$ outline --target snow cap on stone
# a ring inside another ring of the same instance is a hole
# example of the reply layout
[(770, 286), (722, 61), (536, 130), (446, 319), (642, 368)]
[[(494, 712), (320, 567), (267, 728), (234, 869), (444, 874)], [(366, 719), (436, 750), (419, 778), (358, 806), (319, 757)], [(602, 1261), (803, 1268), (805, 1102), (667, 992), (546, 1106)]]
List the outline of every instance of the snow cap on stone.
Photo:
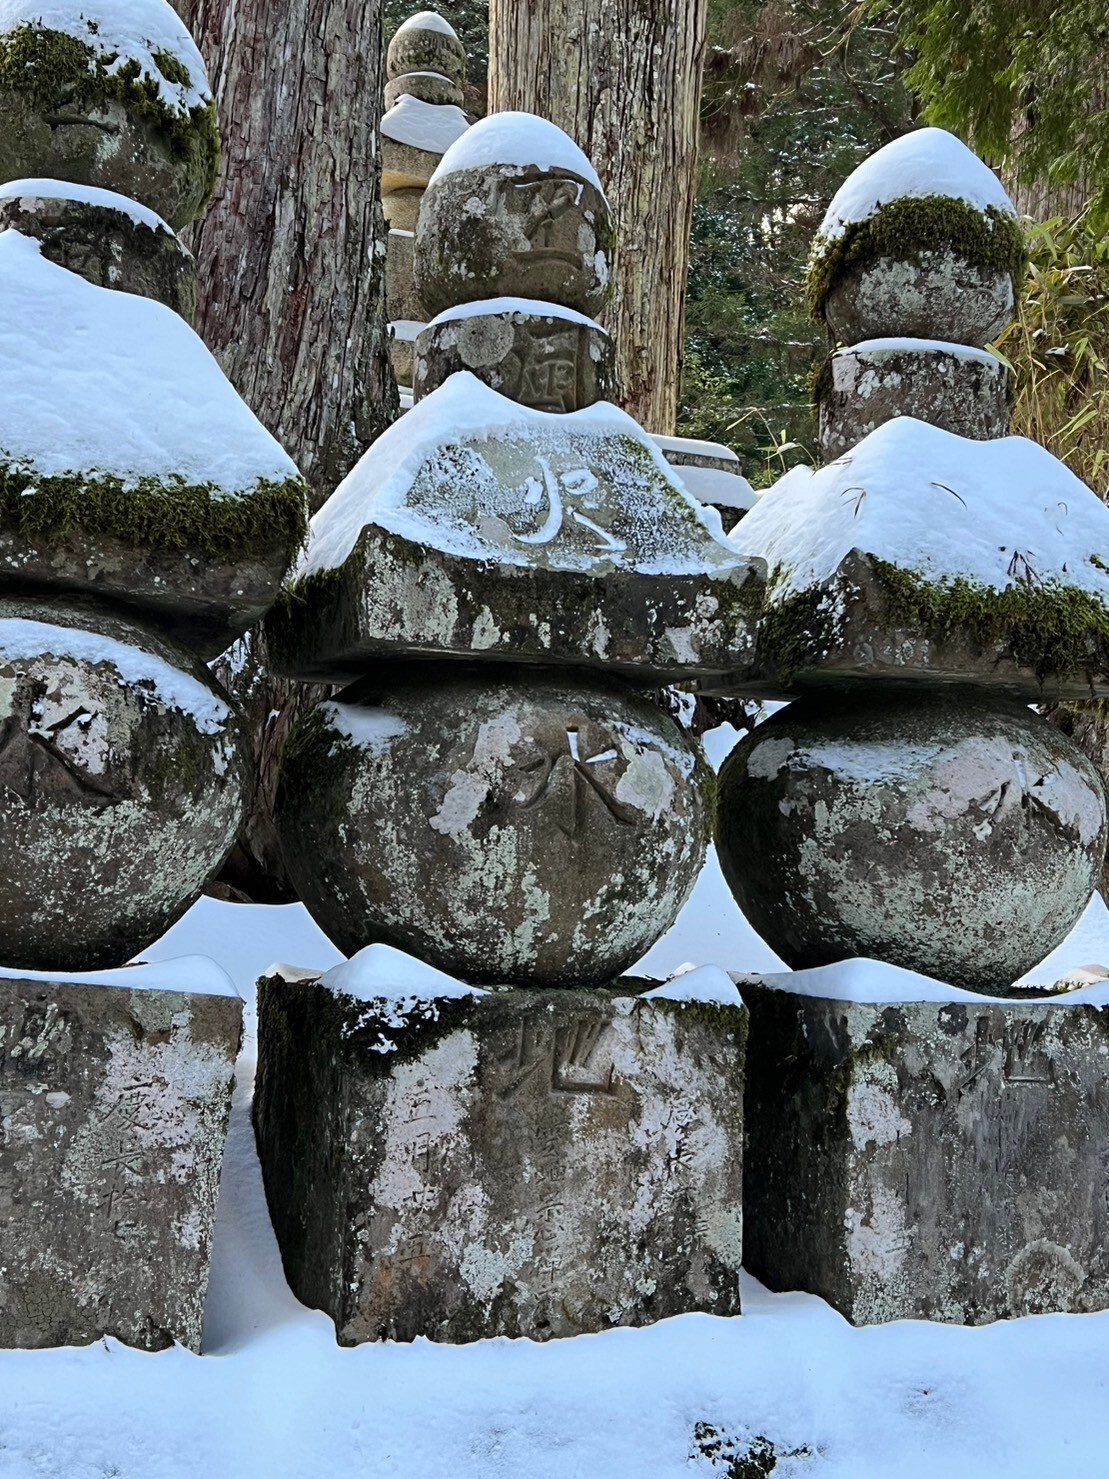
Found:
[(841, 458), (815, 471), (804, 466), (791, 470), (766, 493), (732, 533), (731, 544), (746, 555), (766, 558), (770, 573), (768, 599), (772, 605), (831, 579), (849, 553), (855, 549), (940, 584), (960, 579), (1000, 592), (1018, 584), (1079, 588), (1099, 598), (1109, 609), (1109, 508), (1060, 461), (1035, 442), (1017, 436), (985, 441), (970, 440), (906, 416), (884, 423)]
[(424, 10), (406, 19), (398, 28), (396, 34), (414, 30), (434, 31), (457, 39), (457, 33), (447, 20), (437, 12), (429, 10)]
[(534, 166), (542, 170), (562, 170), (584, 179), (603, 194), (600, 179), (586, 155), (565, 132), (550, 121), (529, 113), (509, 111), (489, 115), (471, 126), (462, 138), (450, 146), (432, 176), (432, 182), (452, 173), (507, 165), (522, 168)]
[(134, 223), (175, 237), (172, 227), (154, 211), (131, 198), (110, 190), (54, 179), (38, 178), (14, 180), (0, 185), (0, 201), (26, 199), (73, 202), (125, 214)]
[[(130, 62), (137, 62), (142, 78), (154, 84), (162, 105), (185, 116), (212, 99), (204, 64), (192, 37), (167, 0), (49, 0), (0, 0), (0, 37), (26, 26), (42, 31), (55, 31), (78, 40), (116, 71)], [(186, 71), (188, 80), (166, 77), (158, 58), (171, 56)]]
[[(310, 541), (297, 577), (343, 565), (367, 525), (374, 524), (409, 540), (469, 559), (590, 571), (601, 564), (648, 573), (677, 574), (719, 572), (740, 564), (724, 541), (718, 514), (699, 505), (678, 481), (659, 450), (628, 413), (605, 401), (573, 413), (550, 413), (524, 407), (494, 391), (465, 371), (455, 374), (384, 432), (312, 520)], [(616, 492), (606, 492), (598, 457), (606, 452), (627, 467)], [(513, 470), (503, 485), (485, 458), (507, 458)], [(615, 507), (612, 530), (606, 527), (609, 498)]]
[(956, 137), (944, 129), (930, 127), (907, 133), (881, 148), (859, 165), (834, 195), (814, 242), (814, 253), (822, 243), (837, 240), (851, 224), (866, 221), (891, 201), (908, 197), (948, 196), (985, 211), (991, 207), (1015, 218), (1016, 210), (994, 173)]

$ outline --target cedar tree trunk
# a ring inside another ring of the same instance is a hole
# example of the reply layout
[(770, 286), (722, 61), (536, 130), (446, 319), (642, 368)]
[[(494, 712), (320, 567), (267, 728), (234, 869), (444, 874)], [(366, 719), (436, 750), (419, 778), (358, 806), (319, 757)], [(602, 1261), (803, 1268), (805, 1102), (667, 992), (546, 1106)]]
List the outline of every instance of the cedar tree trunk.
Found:
[(571, 135), (592, 161), (606, 189), (615, 217), (618, 241), (614, 296), (604, 319), (616, 342), (618, 399), (640, 423), (652, 432), (674, 432), (684, 351), (684, 316), (692, 211), (695, 192), (701, 81), (706, 42), (707, 0), (490, 0), (490, 111), (523, 110), (549, 118)]
[[(199, 332), (246, 403), (293, 457), (311, 485), (314, 506), (321, 504), (397, 412), (396, 389), (389, 363), (384, 294), (385, 229), (379, 199), (378, 132), (382, 110), (383, 53), (381, 0), (173, 0), (204, 56), (219, 110), (223, 142), (222, 174), (211, 208), (190, 234), (200, 271)], [(263, 641), (253, 632), (214, 668), (243, 704), (252, 736), (257, 772), (253, 804), (221, 880), (231, 893), (265, 903), (294, 899), (271, 818), (281, 746), (294, 721), (317, 701), (324, 689), (275, 681), (267, 672)]]

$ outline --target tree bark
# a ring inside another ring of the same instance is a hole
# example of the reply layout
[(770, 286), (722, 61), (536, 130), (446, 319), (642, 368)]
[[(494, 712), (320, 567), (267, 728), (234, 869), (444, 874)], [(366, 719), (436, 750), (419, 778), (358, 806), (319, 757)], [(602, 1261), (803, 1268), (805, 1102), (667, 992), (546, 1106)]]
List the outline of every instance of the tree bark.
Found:
[[(220, 181), (209, 212), (190, 233), (200, 272), (199, 332), (246, 403), (292, 456), (308, 480), (318, 507), (397, 413), (396, 388), (389, 362), (384, 293), (385, 228), (380, 205), (378, 132), (382, 110), (383, 50), (381, 0), (172, 0), (205, 58), (220, 114), (224, 153)], [(256, 790), (235, 851), (220, 878), (231, 894), (271, 903), (294, 899), (271, 817), (281, 745), (292, 724), (327, 690), (275, 680), (268, 673), (263, 640), (255, 631), (214, 669), (244, 706), (256, 761)]]
[(604, 320), (616, 340), (618, 401), (651, 432), (674, 431), (684, 353), (684, 319), (690, 233), (696, 178), (700, 91), (707, 30), (707, 0), (490, 0), (490, 111), (518, 109), (546, 116), (570, 134), (595, 164), (613, 209), (618, 237), (614, 295)]

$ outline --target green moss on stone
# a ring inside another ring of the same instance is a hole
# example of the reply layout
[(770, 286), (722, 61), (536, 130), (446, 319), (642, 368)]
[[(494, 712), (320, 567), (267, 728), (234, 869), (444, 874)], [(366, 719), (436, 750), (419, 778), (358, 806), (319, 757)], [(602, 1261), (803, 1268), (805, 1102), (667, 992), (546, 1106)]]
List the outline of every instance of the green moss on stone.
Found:
[[(202, 156), (205, 174), (205, 200), (212, 194), (218, 177), (220, 154), (218, 117), (214, 98), (188, 109), (176, 109), (164, 101), (157, 79), (144, 72), (138, 59), (130, 58), (117, 67), (118, 55), (100, 52), (76, 38), (55, 30), (27, 23), (19, 26), (0, 37), (0, 87), (21, 94), (40, 108), (84, 110), (109, 101), (121, 103), (130, 113), (160, 128), (174, 153), (185, 159), (195, 151)], [(166, 81), (185, 88), (195, 83), (181, 59), (161, 50), (153, 56)]]
[(918, 573), (875, 559), (874, 567), (885, 588), (888, 613), (894, 624), (919, 630), (937, 644), (969, 638), (984, 649), (1001, 646), (1016, 664), (1031, 669), (1041, 680), (1051, 677), (1069, 678), (1104, 665), (1109, 651), (1109, 612), (1097, 596), (1073, 586), (1014, 584), (1001, 591), (960, 578), (944, 583), (929, 582)]
[[(883, 632), (902, 630), (921, 635), (938, 646), (956, 643), (975, 646), (983, 651), (999, 650), (1016, 665), (1031, 670), (1042, 681), (1109, 670), (1109, 611), (1096, 595), (1073, 586), (1016, 583), (1001, 591), (962, 578), (941, 582), (930, 581), (921, 574), (871, 556), (871, 564), (884, 594), (882, 610), (871, 613), (870, 621)], [(759, 651), (785, 682), (816, 666), (842, 643), (842, 610), (860, 597), (854, 583), (839, 582), (830, 587), (816, 586), (767, 607), (759, 629)]]
[(849, 223), (841, 236), (832, 239), (816, 236), (806, 274), (805, 287), (807, 302), (814, 317), (821, 318), (825, 299), (850, 269), (863, 269), (884, 258), (919, 263), (924, 253), (951, 249), (976, 266), (1008, 274), (1018, 292), (1027, 259), (1027, 245), (1017, 218), (993, 206), (982, 209), (948, 196), (899, 197), (885, 205), (865, 221)]
[(244, 496), (223, 495), (212, 484), (192, 485), (178, 477), (145, 477), (128, 486), (118, 476), (69, 474), (42, 478), (26, 467), (0, 464), (0, 527), (42, 545), (71, 536), (108, 536), (129, 547), (165, 551), (187, 551), (212, 559), (249, 555), (281, 542), (290, 559), (307, 535), (306, 490), (299, 476), (280, 482), (263, 480)]

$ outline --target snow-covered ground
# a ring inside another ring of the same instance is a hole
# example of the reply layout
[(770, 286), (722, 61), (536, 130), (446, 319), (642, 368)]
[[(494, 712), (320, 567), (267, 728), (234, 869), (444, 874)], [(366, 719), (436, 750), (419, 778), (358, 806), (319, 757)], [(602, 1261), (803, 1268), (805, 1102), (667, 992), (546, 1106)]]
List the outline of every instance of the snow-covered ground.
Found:
[[(747, 1279), (744, 1314), (735, 1320), (689, 1315), (656, 1326), (540, 1345), (502, 1340), (457, 1348), (418, 1343), (340, 1349), (327, 1317), (298, 1305), (286, 1286), (265, 1205), (249, 1120), (254, 1044), (250, 1010), (221, 1192), (203, 1355), (138, 1353), (109, 1340), (79, 1351), (0, 1352), (0, 1479), (476, 1479), (670, 1479), (733, 1474), (725, 1457), (700, 1454), (695, 1434), (708, 1424), (735, 1453), (764, 1436), (781, 1452), (775, 1479), (1105, 1479), (1109, 1465), (1109, 1315), (1041, 1316), (972, 1330), (913, 1322), (855, 1330), (818, 1299), (802, 1294), (772, 1295)], [(261, 909), (202, 900), (144, 959), (211, 954), (251, 998), (254, 980), (275, 960), (326, 969), (341, 959), (300, 908)], [(655, 975), (692, 961), (748, 972), (782, 967), (744, 923), (711, 859), (680, 921), (643, 963)], [(1072, 936), (1032, 977), (1049, 982), (1079, 966), (1109, 961), (1109, 912), (1096, 898)], [(708, 744), (718, 762), (727, 736), (717, 731)]]

